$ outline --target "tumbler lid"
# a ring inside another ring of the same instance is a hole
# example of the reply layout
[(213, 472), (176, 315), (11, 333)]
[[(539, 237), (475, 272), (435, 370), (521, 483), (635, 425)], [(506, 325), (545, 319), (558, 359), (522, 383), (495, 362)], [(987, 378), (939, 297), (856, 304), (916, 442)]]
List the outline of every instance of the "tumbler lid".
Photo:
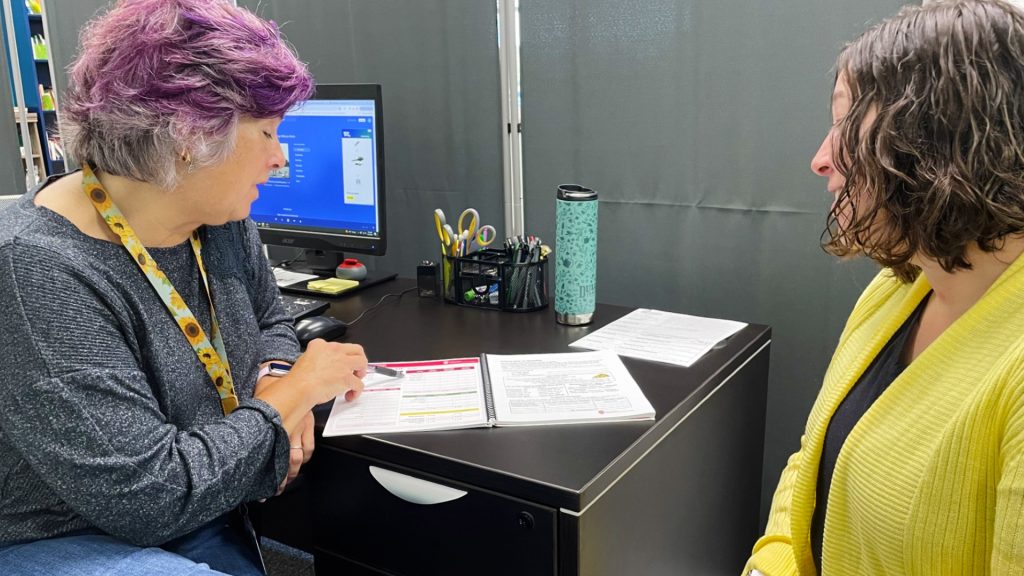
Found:
[(563, 184), (558, 187), (557, 194), (557, 199), (561, 200), (572, 201), (595, 200), (598, 196), (597, 192), (589, 188), (580, 185), (572, 184)]

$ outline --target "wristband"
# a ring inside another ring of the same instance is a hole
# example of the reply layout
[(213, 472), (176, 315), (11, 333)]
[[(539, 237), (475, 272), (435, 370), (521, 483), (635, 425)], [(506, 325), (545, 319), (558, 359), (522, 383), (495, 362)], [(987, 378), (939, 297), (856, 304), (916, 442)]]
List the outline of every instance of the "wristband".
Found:
[(269, 375), (276, 376), (282, 376), (286, 374), (290, 371), (291, 366), (287, 364), (278, 362), (271, 362), (260, 369), (257, 375), (257, 382), (265, 376)]

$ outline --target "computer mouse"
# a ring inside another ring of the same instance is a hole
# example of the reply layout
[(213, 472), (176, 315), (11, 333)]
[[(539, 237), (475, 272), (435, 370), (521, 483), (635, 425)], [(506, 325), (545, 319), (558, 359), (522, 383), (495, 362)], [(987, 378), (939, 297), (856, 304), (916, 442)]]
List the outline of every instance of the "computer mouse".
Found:
[(295, 325), (296, 336), (303, 347), (310, 341), (317, 338), (322, 338), (329, 341), (341, 338), (346, 332), (348, 325), (344, 322), (335, 318), (323, 315), (308, 317), (298, 321)]

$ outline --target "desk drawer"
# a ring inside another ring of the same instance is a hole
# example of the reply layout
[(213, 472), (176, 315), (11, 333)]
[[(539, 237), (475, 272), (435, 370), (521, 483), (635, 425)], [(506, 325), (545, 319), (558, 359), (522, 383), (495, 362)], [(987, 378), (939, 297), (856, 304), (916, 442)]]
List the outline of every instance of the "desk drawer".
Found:
[(383, 574), (398, 576), (459, 575), (554, 575), (556, 571), (557, 510), (443, 479), (434, 478), (330, 448), (321, 448), (312, 480), (316, 483), (316, 494), (331, 495), (314, 503), (316, 523), (315, 547), (360, 565), (371, 567)]

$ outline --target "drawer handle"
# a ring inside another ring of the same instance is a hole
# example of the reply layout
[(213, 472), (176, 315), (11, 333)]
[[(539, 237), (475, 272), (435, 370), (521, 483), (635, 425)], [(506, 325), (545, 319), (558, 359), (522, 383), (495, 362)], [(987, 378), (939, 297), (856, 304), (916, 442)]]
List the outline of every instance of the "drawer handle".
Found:
[(374, 466), (369, 466), (370, 473), (379, 484), (389, 492), (399, 498), (412, 503), (425, 505), (438, 504), (455, 500), (467, 494), (467, 492), (398, 473)]

